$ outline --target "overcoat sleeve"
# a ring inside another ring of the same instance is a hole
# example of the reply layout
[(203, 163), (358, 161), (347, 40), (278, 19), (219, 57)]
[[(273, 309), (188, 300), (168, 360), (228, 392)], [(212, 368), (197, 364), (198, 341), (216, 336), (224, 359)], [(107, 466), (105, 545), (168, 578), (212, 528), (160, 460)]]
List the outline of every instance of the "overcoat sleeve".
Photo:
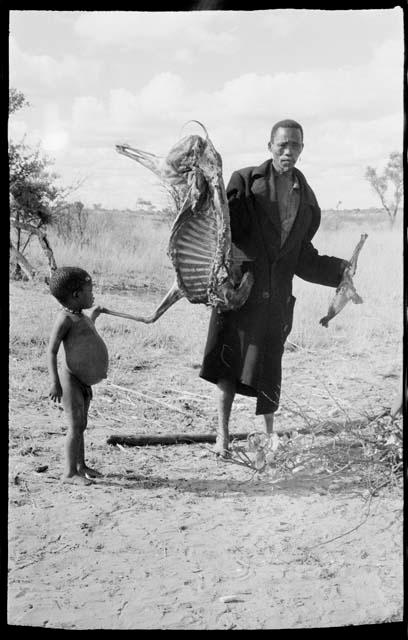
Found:
[(245, 178), (236, 170), (232, 175), (226, 189), (229, 208), (231, 233), (232, 241), (238, 246), (245, 240), (251, 226), (251, 218), (248, 209)]
[(308, 231), (303, 241), (297, 264), (295, 271), (296, 275), (305, 280), (314, 283), (327, 286), (336, 287), (340, 284), (345, 267), (348, 265), (348, 261), (335, 257), (320, 255), (313, 245), (311, 241), (320, 226), (321, 216), (321, 211), (311, 189), (310, 190), (314, 200), (312, 207), (312, 221)]

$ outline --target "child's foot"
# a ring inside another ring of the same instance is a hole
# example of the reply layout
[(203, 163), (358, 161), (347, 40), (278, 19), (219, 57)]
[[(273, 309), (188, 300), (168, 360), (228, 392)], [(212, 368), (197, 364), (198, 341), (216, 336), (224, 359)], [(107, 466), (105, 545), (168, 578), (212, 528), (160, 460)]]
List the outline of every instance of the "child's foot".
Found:
[(103, 477), (103, 474), (97, 470), (89, 467), (85, 465), (85, 466), (78, 467), (78, 473), (87, 477), (88, 478), (94, 478)]
[(87, 486), (94, 483), (88, 478), (84, 475), (76, 474), (68, 476), (68, 475), (63, 476), (62, 481), (64, 483), (86, 486)]

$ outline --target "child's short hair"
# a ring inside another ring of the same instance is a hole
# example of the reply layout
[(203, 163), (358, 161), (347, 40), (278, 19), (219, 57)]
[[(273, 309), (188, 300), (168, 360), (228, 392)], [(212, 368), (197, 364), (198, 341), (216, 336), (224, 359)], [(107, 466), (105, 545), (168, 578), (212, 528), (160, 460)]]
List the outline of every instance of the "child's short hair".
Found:
[(84, 284), (92, 282), (91, 276), (84, 270), (78, 267), (60, 267), (53, 272), (49, 282), (50, 293), (61, 303), (65, 304), (74, 291), (79, 290)]

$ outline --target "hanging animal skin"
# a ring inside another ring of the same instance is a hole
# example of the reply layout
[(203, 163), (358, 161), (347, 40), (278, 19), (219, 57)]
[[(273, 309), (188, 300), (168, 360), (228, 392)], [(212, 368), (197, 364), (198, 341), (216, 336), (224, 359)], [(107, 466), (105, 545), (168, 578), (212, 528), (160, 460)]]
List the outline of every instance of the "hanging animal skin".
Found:
[(337, 289), (334, 297), (329, 306), (327, 315), (320, 319), (320, 324), (327, 328), (328, 326), (328, 322), (340, 312), (350, 300), (356, 304), (361, 304), (363, 300), (356, 291), (352, 279), (356, 271), (357, 265), (357, 260), (360, 252), (368, 236), (367, 234), (362, 234), (360, 239), (354, 251), (349, 264), (344, 271), (342, 279)]
[(238, 309), (247, 301), (253, 282), (253, 275), (247, 271), (238, 283), (234, 276), (228, 203), (222, 175), (222, 160), (208, 136), (206, 129), (197, 121), (202, 128), (205, 133), (205, 138), (198, 135), (190, 135), (181, 139), (164, 158), (134, 148), (126, 144), (116, 146), (117, 151), (143, 165), (157, 175), (163, 183), (183, 194), (184, 198), (171, 230), (168, 252), (176, 273), (175, 282), (156, 310), (150, 316), (144, 317), (113, 312), (105, 308), (103, 312), (147, 323), (153, 323), (178, 300), (185, 296), (190, 302), (210, 305), (221, 311)]

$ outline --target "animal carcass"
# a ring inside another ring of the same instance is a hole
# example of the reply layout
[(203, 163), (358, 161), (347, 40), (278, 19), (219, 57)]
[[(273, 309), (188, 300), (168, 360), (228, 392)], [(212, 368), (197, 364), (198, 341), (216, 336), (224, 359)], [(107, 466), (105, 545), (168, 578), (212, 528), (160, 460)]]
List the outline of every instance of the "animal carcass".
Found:
[(190, 302), (208, 304), (222, 311), (238, 309), (247, 299), (254, 281), (251, 272), (246, 272), (238, 283), (234, 277), (228, 204), (222, 174), (222, 161), (202, 124), (206, 138), (197, 135), (190, 135), (183, 138), (172, 148), (164, 159), (124, 144), (116, 146), (117, 151), (143, 165), (156, 174), (162, 182), (184, 196), (170, 234), (168, 253), (176, 272), (175, 282), (152, 316), (142, 317), (116, 313), (105, 309), (106, 313), (123, 316), (146, 323), (155, 322), (173, 303), (185, 296)]
[(334, 297), (330, 304), (326, 316), (320, 319), (320, 324), (327, 328), (328, 326), (328, 322), (339, 313), (350, 300), (356, 304), (361, 304), (363, 301), (355, 289), (352, 278), (356, 272), (358, 256), (368, 236), (367, 234), (362, 234), (360, 240), (357, 245), (350, 260), (349, 266), (344, 271), (342, 279), (337, 289)]

